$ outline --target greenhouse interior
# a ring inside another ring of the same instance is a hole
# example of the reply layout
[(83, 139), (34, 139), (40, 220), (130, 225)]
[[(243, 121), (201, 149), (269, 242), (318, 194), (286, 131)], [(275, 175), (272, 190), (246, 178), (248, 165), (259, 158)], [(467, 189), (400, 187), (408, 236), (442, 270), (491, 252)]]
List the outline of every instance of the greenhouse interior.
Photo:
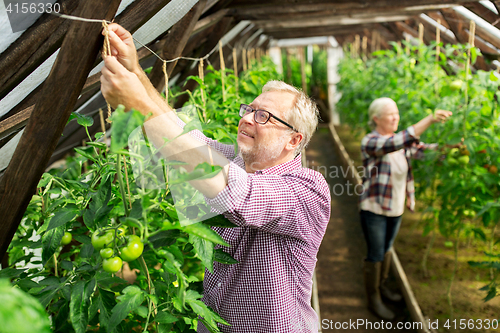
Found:
[(500, 313), (500, 1), (424, 0), (280, 0), (37, 0), (23, 1), (5, 0), (0, 6), (0, 333), (91, 332), (167, 332), (316, 333), (346, 330), (365, 332), (499, 332)]

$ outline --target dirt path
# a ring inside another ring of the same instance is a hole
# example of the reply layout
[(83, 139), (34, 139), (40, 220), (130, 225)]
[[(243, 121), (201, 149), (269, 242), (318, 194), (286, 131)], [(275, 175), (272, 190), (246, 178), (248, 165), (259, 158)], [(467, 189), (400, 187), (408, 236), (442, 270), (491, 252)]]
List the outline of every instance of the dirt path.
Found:
[[(335, 152), (329, 128), (321, 126), (313, 137), (311, 143), (306, 151), (307, 165), (311, 168), (322, 173), (329, 184), (332, 197), (332, 208), (330, 222), (319, 252), (316, 272), (317, 276), (321, 323), (323, 332), (351, 331), (362, 332), (416, 332), (408, 329), (395, 329), (398, 322), (412, 322), (404, 303), (392, 304), (391, 308), (397, 313), (397, 318), (392, 322), (393, 330), (376, 329), (383, 323), (380, 319), (367, 310), (362, 274), (362, 262), (366, 250), (358, 215), (357, 200), (352, 183), (348, 185), (346, 180), (342, 175), (342, 169), (340, 159)], [(348, 326), (359, 320), (364, 320), (362, 325), (342, 329), (339, 325)], [(372, 322), (373, 328), (367, 327), (366, 322)]]

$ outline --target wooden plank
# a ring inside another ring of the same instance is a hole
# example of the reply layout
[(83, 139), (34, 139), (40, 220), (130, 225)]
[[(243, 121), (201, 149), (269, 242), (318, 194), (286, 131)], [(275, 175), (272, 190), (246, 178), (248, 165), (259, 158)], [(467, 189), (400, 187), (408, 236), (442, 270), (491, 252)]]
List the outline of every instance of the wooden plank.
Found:
[(34, 107), (31, 107), (26, 109), (7, 119), (0, 122), (0, 140), (8, 136), (25, 126), (32, 112)]
[(304, 28), (324, 26), (345, 25), (353, 25), (384, 22), (403, 21), (408, 19), (412, 16), (406, 14), (394, 15), (387, 14), (389, 15), (355, 17), (335, 16), (328, 16), (297, 20), (270, 20), (252, 21), (255, 25), (266, 30), (268, 29), (283, 28)]
[[(176, 58), (182, 55), (182, 52), (187, 43), (198, 20), (202, 13), (207, 1), (205, 0), (200, 0), (197, 4), (193, 6), (189, 12), (170, 29), (165, 39), (161, 55), (163, 59), (168, 60)], [(165, 88), (165, 83), (164, 74), (162, 70), (163, 65), (163, 61), (157, 59), (151, 72), (150, 79), (151, 82), (159, 92)], [(178, 61), (167, 63), (166, 70), (169, 78)]]
[(417, 5), (413, 6), (402, 6), (395, 2), (390, 6), (384, 7), (369, 7), (355, 8), (340, 4), (334, 3), (305, 5), (297, 3), (288, 6), (278, 5), (272, 6), (249, 7), (229, 9), (229, 14), (240, 20), (274, 20), (278, 21), (287, 20), (308, 19), (316, 17), (328, 16), (347, 17), (360, 17), (402, 14), (411, 15), (418, 14), (422, 12), (434, 11), (455, 6), (451, 4), (435, 4), (424, 6)]
[(464, 7), (468, 9), (491, 24), (497, 27), (500, 27), (500, 16), (496, 14), (484, 6), (480, 3), (472, 2), (474, 3), (470, 3), (464, 4)]
[[(82, 88), (102, 45), (103, 38), (100, 32), (102, 28), (100, 24), (74, 21), (69, 28), (54, 65), (57, 70), (52, 70), (44, 85), (40, 95), (40, 101), (36, 105), (26, 127), (12, 159), (0, 182), (0, 229), (4, 232), (0, 234), (0, 259), (4, 255), (20, 222), (41, 177), (77, 100)], [(109, 20), (113, 18), (121, 0), (102, 1), (96, 0), (88, 0), (81, 3), (76, 12), (81, 17), (104, 18)]]
[[(481, 25), (477, 24), (476, 27), (475, 34), (480, 37), (487, 41), (497, 48), (500, 48), (500, 36), (489, 31), (483, 28)], [(470, 19), (466, 17), (459, 12), (455, 10), (451, 9), (447, 9), (443, 11), (442, 11), (444, 16), (444, 12), (448, 12), (451, 11), (455, 12), (458, 18), (462, 21), (463, 21), (463, 28), (465, 29), (469, 29), (470, 21)], [(450, 23), (449, 21), (448, 19), (448, 23)]]
[(193, 30), (193, 34), (201, 31), (208, 28), (210, 26), (217, 23), (221, 19), (229, 13), (229, 9), (222, 9), (217, 12), (211, 15), (205, 17), (197, 22)]
[(357, 25), (346, 27), (340, 27), (336, 26), (305, 28), (285, 29), (281, 29), (265, 30), (265, 34), (273, 37), (277, 39), (294, 38), (308, 37), (319, 36), (332, 36), (350, 34), (363, 31), (363, 29), (367, 28), (369, 29), (375, 26), (372, 24), (368, 24), (366, 25)]
[[(0, 100), (4, 97), (17, 85), (37, 67), (51, 55), (52, 55), (61, 44), (65, 34), (72, 22), (49, 14), (45, 13), (13, 43), (1, 54), (0, 61), (0, 93)], [(79, 0), (60, 0), (61, 8), (61, 12), (72, 14), (78, 6)]]

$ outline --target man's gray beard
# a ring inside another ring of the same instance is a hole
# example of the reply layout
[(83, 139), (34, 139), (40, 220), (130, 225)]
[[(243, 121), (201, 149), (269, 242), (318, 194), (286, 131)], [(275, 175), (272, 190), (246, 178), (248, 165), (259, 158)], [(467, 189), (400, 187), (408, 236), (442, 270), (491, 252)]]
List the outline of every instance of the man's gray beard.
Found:
[(253, 169), (259, 170), (263, 169), (264, 165), (268, 165), (268, 163), (277, 159), (281, 154), (283, 150), (283, 146), (281, 141), (276, 142), (267, 145), (261, 144), (254, 146), (250, 148), (246, 148), (239, 146), (239, 154), (242, 158), (246, 165), (251, 165)]

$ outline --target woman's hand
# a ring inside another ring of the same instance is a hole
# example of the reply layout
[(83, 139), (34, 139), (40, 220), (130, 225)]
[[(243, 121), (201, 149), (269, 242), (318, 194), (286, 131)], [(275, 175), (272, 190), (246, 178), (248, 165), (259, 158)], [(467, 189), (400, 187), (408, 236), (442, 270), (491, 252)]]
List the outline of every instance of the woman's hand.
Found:
[(439, 109), (435, 111), (433, 116), (432, 118), (432, 122), (435, 123), (441, 122), (442, 123), (446, 122), (448, 119), (452, 114), (452, 112), (451, 111), (443, 110), (439, 110)]
[[(113, 23), (108, 26), (110, 46), (111, 48), (111, 55), (115, 57), (118, 61), (121, 64), (129, 71), (137, 74), (141, 69), (138, 60), (137, 51), (136, 51), (132, 35), (125, 29), (121, 26), (115, 23)], [(102, 33), (104, 34), (104, 30)]]

